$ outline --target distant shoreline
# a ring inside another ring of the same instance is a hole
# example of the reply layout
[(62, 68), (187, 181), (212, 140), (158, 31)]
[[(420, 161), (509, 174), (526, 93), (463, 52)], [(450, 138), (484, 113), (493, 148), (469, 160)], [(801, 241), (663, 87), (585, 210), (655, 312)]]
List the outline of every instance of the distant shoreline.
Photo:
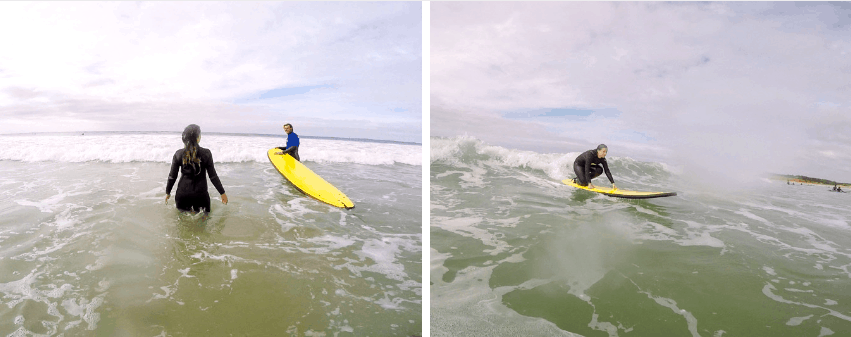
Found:
[[(173, 134), (180, 135), (181, 131), (74, 131), (70, 132), (42, 132), (14, 133), (0, 134), (0, 136), (15, 136), (38, 135), (76, 135), (95, 134), (99, 135), (108, 134)], [(353, 138), (333, 137), (319, 136), (299, 135), (300, 138), (311, 139), (316, 139), (339, 140), (364, 142), (383, 143), (406, 145), (415, 145), (422, 146), (422, 143), (387, 140), (381, 140), (362, 138)], [(258, 136), (269, 137), (286, 138), (286, 134), (266, 134), (244, 133), (205, 132), (203, 134), (238, 136)]]
[(817, 185), (828, 186), (851, 186), (851, 183), (840, 183), (818, 178), (813, 178), (801, 176), (781, 175), (775, 175), (770, 176), (771, 179), (781, 181), (785, 181), (797, 184)]

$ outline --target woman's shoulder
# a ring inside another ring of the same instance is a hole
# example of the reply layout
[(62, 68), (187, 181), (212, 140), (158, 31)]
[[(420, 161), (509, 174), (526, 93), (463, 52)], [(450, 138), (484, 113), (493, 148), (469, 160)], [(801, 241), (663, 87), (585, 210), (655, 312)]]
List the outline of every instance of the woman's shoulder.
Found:
[(212, 156), (212, 151), (207, 148), (205, 148), (198, 146), (197, 152), (199, 157), (206, 158), (211, 158)]

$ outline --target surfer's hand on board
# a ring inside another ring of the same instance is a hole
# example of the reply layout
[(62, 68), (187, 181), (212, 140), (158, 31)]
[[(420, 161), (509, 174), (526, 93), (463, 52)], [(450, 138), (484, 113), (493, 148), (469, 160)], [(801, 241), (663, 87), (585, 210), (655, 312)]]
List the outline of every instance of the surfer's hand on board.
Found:
[(222, 194), (221, 197), (222, 203), (226, 205), (228, 203), (228, 199), (226, 195), (227, 194)]
[(589, 183), (588, 186), (589, 189), (595, 189), (596, 187), (591, 183)]
[(613, 182), (612, 184), (612, 188), (613, 190), (617, 190), (617, 188)]
[(278, 155), (283, 155), (283, 152), (281, 151), (279, 151), (274, 154)]

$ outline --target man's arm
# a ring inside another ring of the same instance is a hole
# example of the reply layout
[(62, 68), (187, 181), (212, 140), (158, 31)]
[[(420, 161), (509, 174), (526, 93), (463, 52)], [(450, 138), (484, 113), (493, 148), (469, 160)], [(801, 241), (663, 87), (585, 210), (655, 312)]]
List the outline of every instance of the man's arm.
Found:
[(283, 151), (279, 154), (287, 154), (291, 153), (297, 149), (299, 147), (295, 146), (291, 146), (287, 148), (286, 149), (282, 147), (276, 147), (281, 150)]

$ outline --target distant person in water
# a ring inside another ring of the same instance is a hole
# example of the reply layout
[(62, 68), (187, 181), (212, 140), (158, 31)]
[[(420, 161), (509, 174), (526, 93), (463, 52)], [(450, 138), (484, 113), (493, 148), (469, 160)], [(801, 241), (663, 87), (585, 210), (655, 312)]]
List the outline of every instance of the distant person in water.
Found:
[(176, 206), (179, 210), (209, 213), (211, 209), (207, 181), (207, 175), (221, 196), (222, 203), (227, 204), (228, 200), (225, 191), (215, 170), (211, 151), (198, 145), (200, 141), (200, 126), (191, 124), (184, 129), (182, 140), (184, 144), (184, 148), (177, 150), (174, 154), (166, 188), (166, 203), (170, 197), (171, 191), (177, 178), (178, 169), (181, 174), (175, 197)]
[(282, 155), (288, 152), (292, 157), (298, 161), (300, 161), (300, 158), (298, 154), (299, 138), (297, 134), (293, 132), (293, 128), (291, 124), (288, 123), (283, 125), (283, 129), (287, 134), (287, 142), (286, 147), (277, 147), (278, 149), (283, 150), (276, 153), (278, 155)]
[(576, 176), (574, 182), (582, 186), (587, 186), (590, 188), (596, 188), (592, 183), (591, 185), (591, 180), (599, 176), (604, 172), (605, 172), (608, 179), (612, 184), (612, 188), (616, 189), (613, 179), (608, 167), (605, 157), (607, 154), (607, 145), (601, 144), (595, 149), (586, 151), (579, 155), (575, 160), (573, 166)]

